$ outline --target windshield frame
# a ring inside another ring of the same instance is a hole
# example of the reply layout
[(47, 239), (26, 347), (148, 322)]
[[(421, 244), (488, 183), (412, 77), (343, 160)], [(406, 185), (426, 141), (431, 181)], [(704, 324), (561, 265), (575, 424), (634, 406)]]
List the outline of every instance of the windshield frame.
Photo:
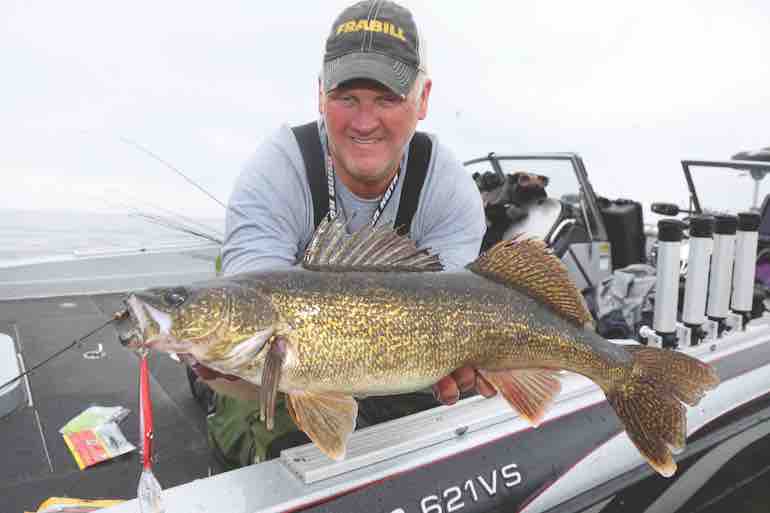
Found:
[[(724, 168), (750, 172), (755, 183), (755, 188), (770, 172), (770, 162), (766, 162), (739, 160), (722, 161), (716, 160), (682, 160), (681, 162), (690, 195), (690, 210), (694, 210), (696, 214), (703, 214), (701, 204), (696, 191), (690, 167), (709, 167)], [(758, 209), (760, 205), (753, 205), (752, 208)], [(761, 174), (761, 178), (756, 178), (757, 174)], [(754, 203), (757, 202), (755, 197)]]
[(596, 201), (596, 195), (588, 178), (587, 171), (582, 159), (577, 153), (565, 152), (518, 154), (511, 154), (501, 155), (491, 152), (486, 156), (462, 162), (464, 166), (485, 162), (489, 162), (492, 168), (501, 178), (505, 177), (500, 161), (509, 160), (539, 160), (566, 161), (570, 162), (580, 189), (581, 202), (585, 204), (583, 210), (588, 218), (588, 226), (592, 240), (608, 241), (608, 237), (606, 229)]

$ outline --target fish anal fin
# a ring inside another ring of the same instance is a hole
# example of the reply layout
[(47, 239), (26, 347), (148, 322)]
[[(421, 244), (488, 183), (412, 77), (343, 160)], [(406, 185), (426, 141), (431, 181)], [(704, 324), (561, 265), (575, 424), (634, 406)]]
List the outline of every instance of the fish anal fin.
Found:
[(501, 371), (497, 370), (493, 371), (479, 369), (478, 372), (495, 387), (495, 388), (518, 413), (536, 427), (541, 423), (547, 409), (561, 390), (561, 384), (557, 376), (557, 371), (541, 369), (522, 369)]
[(547, 246), (543, 240), (518, 237), (499, 242), (467, 266), (473, 272), (516, 289), (522, 290), (542, 303), (549, 306), (560, 315), (581, 327), (593, 327), (593, 318), (588, 309), (581, 293), (575, 285), (564, 264)]
[(335, 460), (340, 460), (345, 458), (347, 440), (355, 427), (358, 409), (357, 403), (352, 396), (333, 393), (293, 392), (289, 394), (289, 411), (300, 429), (305, 432), (308, 436), (323, 453)]

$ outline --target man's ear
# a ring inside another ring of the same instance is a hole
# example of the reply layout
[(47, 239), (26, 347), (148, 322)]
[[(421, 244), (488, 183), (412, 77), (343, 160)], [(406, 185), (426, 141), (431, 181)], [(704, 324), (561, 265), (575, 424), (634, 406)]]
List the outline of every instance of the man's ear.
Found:
[(324, 114), (324, 99), (325, 101), (322, 84), (320, 79), (319, 77), (318, 84), (318, 108), (319, 114), (323, 116)]
[(422, 94), (420, 100), (418, 104), (418, 119), (421, 120), (425, 119), (427, 115), (428, 109), (429, 98), (432, 86), (432, 82), (430, 79), (426, 79), (423, 88)]

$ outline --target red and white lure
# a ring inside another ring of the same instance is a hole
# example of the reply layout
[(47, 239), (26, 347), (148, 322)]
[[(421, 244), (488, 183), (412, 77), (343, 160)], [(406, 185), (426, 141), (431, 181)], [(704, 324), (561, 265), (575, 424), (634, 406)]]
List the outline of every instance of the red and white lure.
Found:
[(165, 513), (165, 508), (163, 502), (162, 489), (152, 470), (152, 452), (154, 432), (153, 427), (152, 406), (150, 392), (150, 385), (148, 363), (148, 350), (142, 348), (139, 352), (140, 362), (140, 435), (142, 439), (142, 470), (138, 486), (138, 500), (141, 513)]

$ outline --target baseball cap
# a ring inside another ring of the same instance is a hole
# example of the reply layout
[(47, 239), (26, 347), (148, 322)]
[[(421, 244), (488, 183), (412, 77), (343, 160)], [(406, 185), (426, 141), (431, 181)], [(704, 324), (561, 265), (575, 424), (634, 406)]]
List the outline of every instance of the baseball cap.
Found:
[(355, 79), (370, 79), (379, 82), (401, 96), (406, 96), (411, 89), (419, 70), (424, 67), (422, 43), (417, 27), (410, 11), (394, 2), (383, 0), (365, 0), (357, 3), (345, 9), (335, 21), (326, 43), (324, 58), (324, 91), (330, 91), (347, 81)]

